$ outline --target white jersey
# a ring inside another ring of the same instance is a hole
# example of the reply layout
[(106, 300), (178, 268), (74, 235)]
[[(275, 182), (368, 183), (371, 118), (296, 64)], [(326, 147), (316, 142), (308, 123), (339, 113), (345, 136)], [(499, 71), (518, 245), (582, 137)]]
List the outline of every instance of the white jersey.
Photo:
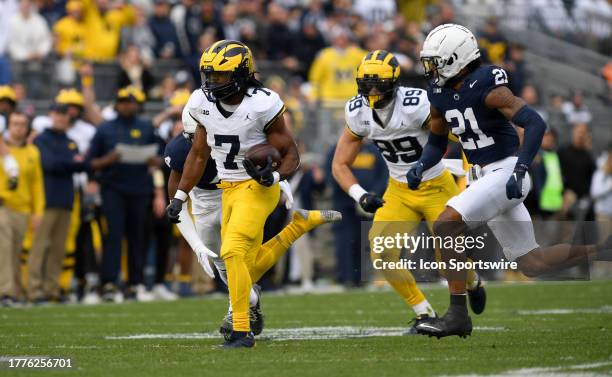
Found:
[[(397, 87), (395, 94), (395, 98), (386, 120), (374, 116), (374, 110), (368, 107), (361, 95), (354, 96), (345, 106), (345, 117), (348, 129), (356, 136), (361, 138), (366, 137), (373, 141), (378, 148), (385, 160), (392, 178), (401, 182), (407, 182), (406, 175), (409, 170), (419, 159), (428, 139), (429, 131), (423, 128), (429, 118), (430, 110), (430, 104), (425, 90), (407, 87)], [(423, 181), (429, 180), (439, 176), (445, 168), (441, 160), (440, 162), (423, 173)], [(377, 111), (377, 113), (384, 113), (384, 111)]]
[(188, 111), (183, 113), (183, 123), (190, 121), (185, 117), (191, 117), (199, 124), (205, 127), (207, 134), (207, 142), (211, 149), (211, 157), (215, 160), (219, 178), (225, 181), (243, 181), (251, 178), (242, 165), (247, 150), (255, 145), (265, 143), (267, 139), (266, 134), (267, 129), (285, 110), (284, 104), (277, 93), (267, 88), (250, 88), (235, 111), (227, 118), (222, 114), (215, 102), (210, 102), (200, 89), (194, 91), (191, 95), (186, 107)]

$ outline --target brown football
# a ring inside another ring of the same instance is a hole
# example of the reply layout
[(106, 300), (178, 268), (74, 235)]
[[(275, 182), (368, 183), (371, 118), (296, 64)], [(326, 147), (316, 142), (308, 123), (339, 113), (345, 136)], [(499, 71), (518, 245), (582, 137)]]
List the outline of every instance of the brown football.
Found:
[(268, 155), (272, 158), (274, 171), (279, 167), (282, 160), (280, 153), (275, 147), (267, 143), (256, 145), (248, 149), (246, 153), (245, 158), (249, 160), (259, 169), (266, 167)]

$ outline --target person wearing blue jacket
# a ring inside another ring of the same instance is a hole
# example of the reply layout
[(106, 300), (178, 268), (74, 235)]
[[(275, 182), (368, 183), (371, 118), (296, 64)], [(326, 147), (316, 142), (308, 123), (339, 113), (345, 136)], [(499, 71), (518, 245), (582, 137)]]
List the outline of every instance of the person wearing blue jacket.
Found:
[[(103, 250), (101, 271), (102, 297), (105, 301), (119, 301), (123, 299), (117, 288), (121, 262), (122, 239), (126, 237), (128, 250), (128, 289), (126, 294), (141, 301), (148, 301), (154, 297), (143, 286), (145, 226), (146, 219), (153, 192), (153, 181), (150, 168), (159, 166), (162, 160), (158, 155), (142, 163), (127, 163), (120, 159), (100, 170), (92, 178), (100, 184), (102, 203), (102, 215), (106, 222), (106, 228), (103, 234)], [(138, 115), (145, 100), (144, 93), (135, 87), (126, 87), (118, 91), (115, 108), (118, 117), (101, 124), (91, 142), (88, 159), (94, 159), (108, 154), (118, 155), (116, 148), (119, 143), (131, 146), (160, 145), (151, 123), (142, 119)]]
[(60, 300), (60, 287), (58, 281), (61, 273), (65, 252), (65, 244), (71, 220), (71, 212), (74, 200), (73, 173), (88, 170), (89, 165), (84, 162), (75, 142), (67, 137), (66, 132), (70, 126), (70, 118), (67, 112), (67, 106), (57, 105), (51, 109), (50, 115), (53, 125), (35, 138), (34, 143), (40, 151), (44, 180), (45, 198), (46, 204), (43, 218), (38, 231), (34, 236), (33, 243), (28, 262), (29, 277), (28, 294), (30, 300), (38, 303), (50, 300), (55, 301)]

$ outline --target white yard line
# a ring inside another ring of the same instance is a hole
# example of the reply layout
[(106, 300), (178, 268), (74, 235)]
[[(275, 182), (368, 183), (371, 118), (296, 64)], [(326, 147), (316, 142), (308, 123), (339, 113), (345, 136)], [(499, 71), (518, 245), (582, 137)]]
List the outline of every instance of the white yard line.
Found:
[[(478, 374), (456, 375), (451, 377), (482, 377), (488, 376), (505, 377), (588, 377), (608, 377), (612, 374), (608, 373), (589, 372), (589, 370), (595, 369), (603, 367), (612, 366), (612, 361), (604, 361), (600, 362), (554, 367), (524, 368), (520, 369), (510, 370), (504, 372), (492, 374)], [(440, 376), (443, 377), (449, 377), (451, 376)]]
[(606, 306), (608, 305), (597, 308), (585, 308), (581, 309), (561, 308), (548, 309), (538, 310), (519, 310), (517, 313), (520, 315), (555, 315), (578, 314), (605, 314), (612, 313), (612, 306)]
[[(341, 339), (375, 337), (390, 337), (401, 336), (409, 328), (405, 327), (366, 327), (344, 326), (328, 326), (326, 327), (307, 327), (276, 329), (266, 329), (259, 338), (263, 340), (285, 341), (288, 340), (318, 340)], [(210, 332), (208, 333), (177, 333), (157, 334), (149, 333), (120, 336), (106, 336), (105, 339), (110, 340), (127, 340), (150, 339), (217, 339), (221, 336), (216, 332)], [(473, 330), (480, 331), (505, 331), (505, 327), (477, 327)]]

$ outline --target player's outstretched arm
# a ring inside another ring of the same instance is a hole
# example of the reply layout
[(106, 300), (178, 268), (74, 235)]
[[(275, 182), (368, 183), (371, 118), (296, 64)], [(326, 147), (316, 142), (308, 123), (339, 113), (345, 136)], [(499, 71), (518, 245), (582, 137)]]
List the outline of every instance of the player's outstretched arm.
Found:
[(279, 180), (287, 179), (289, 177), (298, 169), (300, 163), (300, 159), (297, 144), (290, 130), (286, 127), (284, 118), (283, 116), (279, 116), (268, 129), (267, 134), (267, 141), (278, 150), (282, 158), (281, 164), (277, 170), (279, 176)]
[(425, 171), (436, 165), (443, 157), (446, 151), (448, 140), (449, 127), (446, 121), (434, 106), (430, 106), (430, 118), (428, 127), (430, 131), (428, 142), (424, 148), (421, 156), (419, 160), (407, 173), (407, 180), (409, 189), (416, 190), (421, 182), (424, 171)]
[(198, 126), (195, 133), (190, 151), (185, 162), (183, 173), (178, 184), (178, 188), (174, 194), (166, 210), (168, 216), (171, 222), (176, 223), (180, 222), (179, 216), (182, 208), (182, 204), (187, 200), (188, 194), (201, 178), (206, 166), (210, 153), (210, 148), (207, 144), (206, 139), (207, 135), (204, 127)]
[(522, 191), (522, 181), (531, 163), (535, 157), (541, 145), (542, 139), (546, 129), (546, 125), (544, 121), (535, 110), (530, 107), (521, 99), (517, 97), (505, 86), (500, 86), (491, 91), (485, 99), (486, 106), (500, 111), (506, 118), (516, 125), (524, 129), (523, 145), (518, 157), (514, 172), (507, 183), (506, 188), (506, 194), (508, 199), (519, 199), (524, 195)]
[(358, 182), (350, 168), (360, 151), (362, 144), (362, 139), (356, 136), (347, 128), (345, 128), (339, 139), (332, 162), (332, 174), (342, 189), (346, 192), (367, 212), (373, 213), (384, 204), (384, 200), (377, 195), (368, 193)]

